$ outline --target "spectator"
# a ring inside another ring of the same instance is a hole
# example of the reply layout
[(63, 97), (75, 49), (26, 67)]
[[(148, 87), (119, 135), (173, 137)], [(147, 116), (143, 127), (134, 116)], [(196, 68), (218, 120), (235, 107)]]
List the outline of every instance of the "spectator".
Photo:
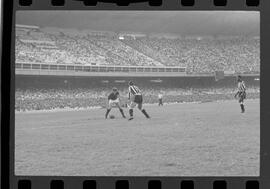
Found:
[(260, 70), (260, 39), (253, 37), (220, 37), (216, 38), (212, 37), (192, 38), (188, 37), (184, 38), (177, 38), (173, 39), (167, 38), (148, 37), (132, 38), (125, 37), (124, 39), (120, 40), (114, 35), (108, 33), (97, 35), (89, 34), (85, 36), (79, 34), (76, 36), (64, 33), (64, 31), (60, 33), (47, 33), (41, 30), (30, 30), (27, 32), (20, 31), (16, 32), (16, 61), (20, 62), (43, 63), (66, 63), (87, 64), (94, 63), (97, 65), (111, 65), (134, 66), (186, 66), (188, 73), (210, 73), (221, 70), (228, 71), (232, 71), (240, 73), (258, 73)]

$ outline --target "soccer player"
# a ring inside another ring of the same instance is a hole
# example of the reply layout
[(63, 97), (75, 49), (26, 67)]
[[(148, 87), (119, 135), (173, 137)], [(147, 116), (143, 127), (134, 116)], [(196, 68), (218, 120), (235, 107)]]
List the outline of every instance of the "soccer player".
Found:
[(135, 105), (138, 105), (138, 109), (144, 114), (146, 118), (150, 118), (150, 117), (146, 111), (142, 107), (143, 100), (141, 91), (140, 90), (137, 86), (136, 87), (132, 81), (130, 81), (128, 85), (129, 85), (128, 91), (129, 89), (128, 98), (130, 101), (129, 108), (129, 112), (130, 116), (129, 120), (132, 120), (133, 118), (133, 108), (137, 106)]
[(106, 120), (108, 116), (108, 115), (112, 108), (114, 106), (118, 107), (121, 114), (123, 118), (126, 118), (124, 114), (123, 110), (120, 106), (119, 96), (119, 92), (118, 92), (117, 88), (114, 87), (112, 91), (108, 97), (108, 103), (109, 103), (106, 114), (105, 115)]
[(163, 96), (161, 92), (158, 94), (158, 98), (159, 102), (158, 106), (163, 106)]
[(246, 87), (244, 81), (243, 81), (241, 76), (239, 75), (237, 79), (238, 85), (238, 90), (234, 97), (236, 98), (238, 97), (241, 109), (241, 112), (243, 113), (245, 112), (244, 101), (245, 97), (246, 99)]

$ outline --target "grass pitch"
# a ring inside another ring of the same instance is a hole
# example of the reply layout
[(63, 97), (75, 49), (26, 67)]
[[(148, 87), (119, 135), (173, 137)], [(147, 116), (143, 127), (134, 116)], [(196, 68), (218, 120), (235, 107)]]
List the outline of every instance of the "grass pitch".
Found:
[[(259, 176), (260, 130), (260, 109), (259, 100), (246, 100), (246, 113), (241, 114), (239, 104), (235, 101), (177, 104), (165, 105), (161, 107), (154, 105), (145, 106), (152, 119), (145, 119), (139, 110), (134, 111), (135, 118), (131, 121), (121, 118), (120, 112), (115, 108), (111, 112), (116, 119), (104, 119), (105, 109), (54, 112), (16, 113), (15, 124), (15, 175), (22, 175), (103, 176), (236, 176)], [(129, 111), (125, 110), (126, 116)]]

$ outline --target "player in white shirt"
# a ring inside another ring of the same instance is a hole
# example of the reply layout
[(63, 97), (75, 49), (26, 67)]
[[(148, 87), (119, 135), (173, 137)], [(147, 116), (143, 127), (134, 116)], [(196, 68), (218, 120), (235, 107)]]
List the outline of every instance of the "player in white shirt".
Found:
[(159, 93), (158, 96), (158, 102), (159, 100), (158, 106), (163, 106), (163, 97), (162, 93)]

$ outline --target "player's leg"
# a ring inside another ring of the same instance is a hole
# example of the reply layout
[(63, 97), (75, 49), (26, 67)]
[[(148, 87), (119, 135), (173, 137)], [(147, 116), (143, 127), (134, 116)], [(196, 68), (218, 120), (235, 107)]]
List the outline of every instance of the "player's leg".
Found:
[(145, 116), (146, 118), (150, 118), (150, 117), (146, 111), (146, 110), (142, 108), (142, 103), (140, 103), (139, 105), (138, 103), (138, 107)]
[(239, 101), (241, 109), (241, 112), (244, 113), (245, 112), (244, 101), (244, 100), (242, 93), (239, 97)]
[(245, 93), (243, 93), (241, 103), (242, 101), (242, 113), (246, 112), (245, 111), (244, 98), (245, 100)]
[(123, 118), (126, 118), (124, 114), (124, 112), (122, 108), (121, 108), (119, 103), (116, 103), (117, 108), (118, 107), (121, 114)]
[(108, 106), (105, 116), (106, 120), (108, 116), (110, 111), (111, 111), (112, 107), (112, 101), (110, 99), (109, 102)]
[(139, 96), (138, 99), (138, 109), (141, 110), (142, 113), (144, 114), (146, 118), (150, 118), (150, 117), (146, 111), (147, 110), (143, 109), (142, 105), (143, 99), (142, 101), (142, 96)]
[(129, 120), (132, 120), (133, 118), (133, 109), (136, 105), (136, 103), (132, 101), (129, 106), (129, 114), (130, 116)]
[(243, 109), (245, 113), (245, 108), (244, 101), (246, 98), (246, 92), (244, 92), (243, 97)]
[(108, 116), (108, 115), (111, 110), (111, 108), (107, 108), (107, 109), (105, 116), (106, 120)]
[(244, 101), (240, 102), (241, 112), (244, 113), (245, 112), (245, 108), (243, 102)]

